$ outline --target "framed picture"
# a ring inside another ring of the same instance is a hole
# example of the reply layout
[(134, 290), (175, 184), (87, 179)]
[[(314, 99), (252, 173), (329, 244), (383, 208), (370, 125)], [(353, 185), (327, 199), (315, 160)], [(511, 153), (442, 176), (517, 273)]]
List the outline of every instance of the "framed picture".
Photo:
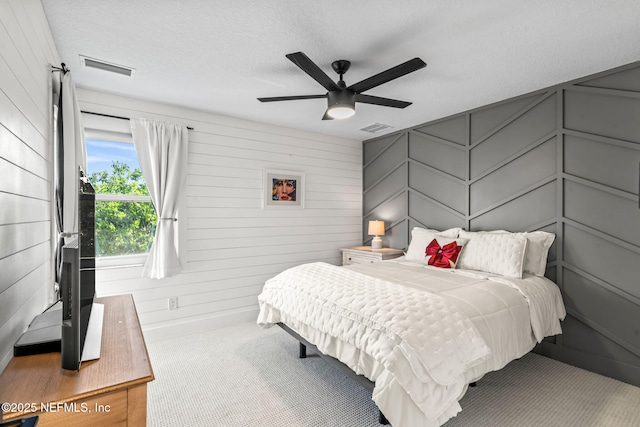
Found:
[(305, 174), (301, 172), (277, 170), (264, 170), (264, 207), (268, 208), (281, 207), (285, 207), (304, 208), (304, 180)]

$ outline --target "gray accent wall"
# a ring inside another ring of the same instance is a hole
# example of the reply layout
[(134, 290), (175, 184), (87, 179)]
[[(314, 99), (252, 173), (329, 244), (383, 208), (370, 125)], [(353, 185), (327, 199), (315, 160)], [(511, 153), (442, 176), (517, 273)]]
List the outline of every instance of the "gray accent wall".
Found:
[(535, 349), (541, 354), (636, 385), (640, 384), (640, 62), (626, 66), (486, 106), (366, 141), (363, 145), (363, 236), (369, 219), (382, 219), (386, 224), (385, 247), (407, 248), (413, 226), (441, 229), (459, 226), (469, 230), (549, 231), (557, 235), (549, 254), (546, 276), (555, 281), (561, 289), (568, 314), (560, 336), (548, 338)]

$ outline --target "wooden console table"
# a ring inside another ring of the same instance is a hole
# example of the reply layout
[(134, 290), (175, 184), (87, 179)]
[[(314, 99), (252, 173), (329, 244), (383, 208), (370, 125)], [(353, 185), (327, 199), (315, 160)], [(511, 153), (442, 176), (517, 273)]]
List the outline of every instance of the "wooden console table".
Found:
[(13, 409), (21, 409), (16, 412), (2, 413), (2, 421), (35, 415), (39, 416), (37, 427), (58, 426), (130, 426), (145, 426), (147, 410), (147, 385), (154, 377), (132, 296), (128, 294), (95, 299), (96, 303), (104, 304), (103, 330), (100, 359), (82, 363), (79, 371), (68, 371), (61, 368), (61, 353), (51, 353), (28, 356), (14, 357), (0, 376), (0, 403), (13, 404)]

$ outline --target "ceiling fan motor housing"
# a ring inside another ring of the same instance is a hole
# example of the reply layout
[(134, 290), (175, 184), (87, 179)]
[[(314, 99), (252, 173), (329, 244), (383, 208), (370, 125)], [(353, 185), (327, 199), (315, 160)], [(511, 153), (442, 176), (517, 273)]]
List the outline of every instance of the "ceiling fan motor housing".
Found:
[(327, 95), (329, 107), (340, 105), (350, 106), (354, 109), (355, 101), (355, 92), (346, 89), (339, 91), (329, 91)]

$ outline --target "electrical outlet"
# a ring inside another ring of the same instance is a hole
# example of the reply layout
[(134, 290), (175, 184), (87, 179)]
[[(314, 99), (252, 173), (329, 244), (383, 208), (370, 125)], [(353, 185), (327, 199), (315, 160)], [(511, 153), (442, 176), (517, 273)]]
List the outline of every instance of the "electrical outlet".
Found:
[(168, 310), (174, 310), (178, 309), (178, 297), (170, 297), (168, 301)]

